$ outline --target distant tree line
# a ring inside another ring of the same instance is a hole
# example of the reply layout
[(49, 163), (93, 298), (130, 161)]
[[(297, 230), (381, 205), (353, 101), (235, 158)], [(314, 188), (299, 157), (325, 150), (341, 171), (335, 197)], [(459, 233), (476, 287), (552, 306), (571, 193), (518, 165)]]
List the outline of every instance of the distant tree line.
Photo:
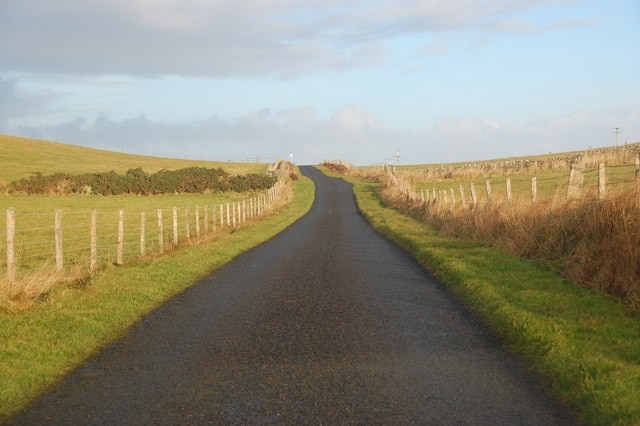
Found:
[(233, 191), (238, 192), (267, 189), (276, 183), (277, 178), (264, 174), (256, 174), (232, 175), (221, 168), (212, 169), (200, 167), (191, 167), (178, 170), (162, 170), (149, 175), (140, 168), (130, 169), (123, 175), (112, 171), (104, 173), (88, 173), (75, 176), (63, 173), (44, 175), (39, 172), (31, 176), (14, 181), (7, 186), (7, 190), (12, 193), (58, 195), (76, 194), (85, 195), (111, 195), (130, 194), (143, 195), (185, 193), (209, 193)]

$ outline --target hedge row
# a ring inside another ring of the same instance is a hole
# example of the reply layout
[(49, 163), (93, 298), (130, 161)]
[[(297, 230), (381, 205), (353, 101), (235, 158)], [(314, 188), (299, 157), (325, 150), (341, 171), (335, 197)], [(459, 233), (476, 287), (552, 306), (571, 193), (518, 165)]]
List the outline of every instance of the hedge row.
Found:
[(46, 176), (38, 172), (34, 175), (11, 182), (6, 189), (11, 193), (59, 195), (75, 194), (88, 195), (92, 194), (103, 195), (110, 195), (131, 194), (144, 195), (176, 193), (205, 193), (233, 191), (238, 192), (245, 192), (253, 190), (264, 190), (275, 184), (276, 178), (271, 176), (259, 174), (231, 175), (221, 168), (211, 169), (200, 167), (191, 167), (178, 170), (161, 170), (152, 174), (145, 173), (141, 168), (130, 169), (123, 176), (113, 171), (105, 173), (90, 173), (74, 176), (62, 173), (58, 173)]

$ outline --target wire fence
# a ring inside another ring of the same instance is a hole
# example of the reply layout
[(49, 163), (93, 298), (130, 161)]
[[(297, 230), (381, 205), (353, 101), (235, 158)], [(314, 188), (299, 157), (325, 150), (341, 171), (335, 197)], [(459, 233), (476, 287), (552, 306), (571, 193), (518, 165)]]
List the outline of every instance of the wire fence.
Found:
[(640, 190), (640, 161), (636, 161), (636, 165), (619, 165), (606, 167), (602, 162), (598, 167), (586, 169), (574, 164), (567, 173), (559, 173), (549, 176), (537, 177), (519, 176), (466, 181), (458, 181), (451, 179), (434, 182), (421, 182), (411, 173), (395, 171), (393, 167), (380, 168), (380, 166), (360, 168), (359, 173), (379, 173), (381, 169), (390, 177), (390, 181), (404, 195), (413, 200), (444, 205), (485, 205), (491, 203), (532, 203), (545, 198), (553, 198), (557, 200), (566, 200), (577, 199), (589, 195), (596, 195), (601, 199), (613, 194), (635, 188)]
[(161, 254), (172, 248), (194, 242), (223, 229), (230, 229), (246, 226), (247, 222), (263, 215), (272, 209), (275, 203), (286, 194), (287, 181), (280, 180), (268, 190), (250, 198), (206, 205), (173, 207), (131, 212), (122, 209), (115, 211), (99, 211), (95, 209), (84, 211), (65, 211), (58, 209), (53, 212), (23, 212), (10, 208), (6, 210), (6, 238), (4, 246), (4, 261), (0, 269), (0, 277), (4, 276), (10, 284), (30, 273), (45, 268), (53, 268), (57, 271), (79, 267), (94, 273), (108, 264), (123, 265), (151, 255)]

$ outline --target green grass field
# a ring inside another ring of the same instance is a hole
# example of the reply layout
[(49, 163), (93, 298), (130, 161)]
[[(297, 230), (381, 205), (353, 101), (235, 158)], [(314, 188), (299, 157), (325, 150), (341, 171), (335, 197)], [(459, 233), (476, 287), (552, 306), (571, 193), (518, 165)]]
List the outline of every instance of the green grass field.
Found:
[(310, 180), (303, 178), (294, 182), (294, 199), (289, 205), (277, 214), (254, 223), (251, 227), (216, 233), (213, 237), (193, 245), (187, 250), (173, 251), (162, 257), (135, 262), (122, 268), (109, 267), (82, 286), (66, 285), (55, 286), (49, 295), (29, 310), (11, 313), (0, 311), (0, 340), (3, 344), (0, 354), (0, 423), (19, 410), (46, 388), (116, 338), (122, 335), (144, 315), (172, 296), (190, 286), (204, 275), (226, 263), (236, 256), (279, 233), (309, 210), (314, 197), (314, 186)]
[(558, 398), (575, 409), (582, 423), (598, 425), (623, 425), (640, 424), (640, 325), (638, 311), (600, 292), (579, 287), (556, 274), (529, 261), (476, 242), (462, 240), (436, 232), (426, 224), (399, 213), (381, 203), (376, 193), (377, 184), (349, 178), (353, 185), (359, 207), (371, 224), (380, 232), (401, 246), (417, 259), (425, 268), (433, 272), (485, 322), (500, 335), (507, 347), (523, 357)]
[(120, 153), (54, 142), (50, 142), (5, 135), (0, 135), (0, 184), (6, 184), (17, 179), (30, 176), (38, 172), (46, 175), (58, 172), (73, 174), (114, 171), (121, 174), (130, 169), (140, 167), (147, 173), (153, 173), (163, 169), (174, 170), (189, 167), (223, 168), (232, 174), (261, 173), (266, 172), (267, 164), (261, 163), (239, 163), (173, 159)]
[[(219, 205), (251, 198), (254, 194), (240, 194), (231, 192), (222, 194), (192, 194), (143, 196), (48, 196), (0, 195), (0, 246), (4, 249), (0, 253), (0, 279), (6, 272), (5, 254), (7, 209), (11, 208), (15, 210), (18, 276), (35, 271), (54, 262), (55, 253), (54, 240), (54, 216), (56, 210), (62, 209), (65, 264), (75, 265), (80, 261), (86, 263), (90, 245), (90, 220), (91, 210), (95, 209), (98, 215), (99, 251), (101, 266), (113, 262), (118, 229), (118, 211), (122, 209), (125, 213), (125, 252), (129, 259), (137, 259), (140, 249), (141, 212), (145, 212), (146, 244), (149, 253), (159, 248), (157, 210), (162, 208), (165, 233), (171, 232), (173, 207), (178, 208), (179, 222), (179, 240), (184, 241), (187, 235), (186, 222), (189, 215), (191, 236), (196, 232), (196, 209), (200, 209), (198, 219), (204, 223), (205, 206), (212, 225), (214, 215), (219, 217)], [(256, 163), (228, 163), (161, 158), (118, 153), (52, 142), (0, 135), (0, 189), (4, 183), (39, 172), (45, 175), (60, 172), (72, 174), (115, 171), (121, 174), (129, 169), (140, 167), (146, 172), (152, 173), (162, 169), (172, 170), (194, 166), (212, 168), (220, 167), (234, 174), (264, 173), (269, 165)]]
[[(179, 240), (184, 241), (187, 236), (187, 215), (190, 225), (190, 237), (196, 234), (196, 211), (201, 229), (205, 229), (205, 206), (207, 210), (207, 224), (210, 229), (215, 218), (215, 223), (220, 224), (220, 204), (226, 209), (226, 203), (239, 201), (247, 199), (255, 194), (226, 193), (224, 194), (193, 194), (142, 196), (94, 196), (90, 197), (70, 196), (22, 196), (0, 197), (0, 228), (5, 229), (6, 223), (5, 211), (9, 208), (13, 208), (16, 222), (16, 248), (18, 256), (18, 268), (23, 271), (31, 271), (47, 263), (52, 263), (55, 256), (54, 241), (54, 227), (55, 211), (60, 209), (62, 213), (63, 236), (65, 256), (65, 263), (74, 264), (79, 259), (88, 259), (90, 247), (90, 232), (91, 210), (95, 209), (97, 213), (98, 235), (101, 263), (108, 263), (113, 261), (118, 232), (118, 211), (124, 210), (126, 258), (133, 259), (138, 258), (141, 233), (141, 213), (145, 214), (146, 247), (149, 253), (159, 248), (157, 217), (157, 210), (162, 209), (165, 239), (171, 239), (173, 207), (177, 208), (179, 223)], [(3, 231), (0, 235), (0, 245), (5, 248), (7, 234)], [(6, 265), (3, 258), (0, 267), (0, 276), (5, 271)]]
[[(475, 185), (478, 204), (487, 204), (486, 180), (490, 182), (493, 201), (506, 201), (507, 184), (505, 179), (510, 178), (513, 200), (531, 201), (531, 178), (535, 176), (537, 183), (537, 200), (541, 199), (566, 196), (569, 177), (569, 162), (583, 165), (584, 171), (583, 193), (597, 193), (599, 180), (598, 173), (598, 164), (603, 163), (605, 167), (606, 192), (610, 194), (627, 190), (635, 184), (636, 174), (635, 157), (640, 148), (639, 142), (619, 147), (608, 147), (580, 152), (572, 152), (474, 162), (441, 164), (405, 165), (395, 167), (399, 175), (407, 179), (415, 190), (432, 194), (434, 189), (450, 192), (452, 188), (456, 197), (460, 200), (460, 185), (462, 185), (467, 200), (471, 200), (471, 182)], [(533, 164), (534, 160), (545, 162)]]
[[(413, 176), (416, 191), (431, 192), (435, 189), (449, 191), (453, 187), (456, 197), (460, 196), (459, 188), (462, 184), (467, 200), (471, 200), (471, 193), (470, 186), (472, 182), (475, 186), (479, 204), (485, 204), (487, 200), (486, 186), (485, 182), (489, 180), (492, 192), (492, 199), (496, 201), (506, 201), (506, 176), (496, 176), (468, 178), (456, 177), (448, 179), (441, 179), (435, 180), (427, 179), (421, 180), (419, 176)], [(527, 201), (531, 201), (531, 178), (536, 177), (538, 199), (551, 198), (556, 196), (565, 197), (569, 178), (569, 170), (559, 170), (555, 171), (547, 171), (534, 174), (520, 173), (510, 176), (513, 199)], [(607, 192), (611, 193), (625, 190), (633, 186), (635, 181), (635, 165), (619, 165), (606, 168), (606, 176)], [(598, 171), (596, 167), (585, 171), (583, 193), (596, 193), (598, 189)]]
[[(57, 282), (43, 295), (22, 308), (0, 310), (0, 422), (23, 407), (41, 392), (88, 357), (128, 330), (141, 317), (206, 274), (243, 252), (275, 235), (310, 209), (314, 190), (312, 182), (304, 178), (293, 183), (294, 200), (267, 216), (253, 220), (250, 227), (219, 228), (205, 238), (190, 241), (186, 250), (171, 250), (161, 257), (155, 255), (144, 258), (139, 257), (141, 213), (146, 212), (148, 250), (152, 252), (157, 230), (157, 210), (162, 208), (166, 237), (170, 239), (173, 207), (177, 207), (179, 218), (179, 239), (184, 242), (186, 235), (186, 215), (189, 210), (191, 236), (195, 234), (196, 205), (204, 229), (204, 210), (208, 207), (209, 227), (220, 223), (220, 207), (232, 203), (252, 197), (253, 193), (193, 194), (151, 196), (0, 196), (0, 226), (5, 227), (5, 209), (14, 208), (18, 246), (18, 261), (23, 269), (36, 268), (43, 262), (52, 262), (54, 210), (62, 209), (65, 262), (73, 263), (75, 253), (86, 253), (89, 249), (90, 210), (98, 211), (99, 239), (109, 240), (110, 248), (116, 237), (118, 210), (125, 210), (125, 246), (134, 253), (122, 268), (113, 266), (113, 252), (101, 253), (103, 263), (97, 273), (78, 282)], [(194, 166), (221, 167), (233, 173), (265, 173), (266, 164), (222, 163), (177, 160), (113, 153), (68, 145), (0, 135), (0, 180), (5, 182), (37, 172), (45, 174), (58, 172), (75, 173), (109, 171), (123, 172), (130, 168), (141, 167), (148, 172)], [(1, 232), (0, 242), (5, 246), (6, 234)]]

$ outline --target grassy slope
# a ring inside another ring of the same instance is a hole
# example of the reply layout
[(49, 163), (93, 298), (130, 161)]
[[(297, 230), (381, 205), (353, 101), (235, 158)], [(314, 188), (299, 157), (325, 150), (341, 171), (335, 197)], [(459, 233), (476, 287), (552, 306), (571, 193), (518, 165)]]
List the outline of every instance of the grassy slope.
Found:
[[(214, 239), (184, 250), (176, 251), (152, 261), (141, 261), (122, 268), (108, 268), (82, 288), (63, 285), (56, 286), (46, 301), (31, 310), (17, 313), (0, 312), (0, 423), (23, 406), (67, 372), (114, 339), (126, 332), (138, 319), (168, 298), (191, 285), (200, 277), (281, 231), (310, 209), (314, 191), (312, 182), (303, 178), (295, 183), (295, 197), (293, 202), (284, 212), (243, 229), (218, 234)], [(0, 135), (0, 184), (38, 172), (45, 174), (58, 172), (77, 173), (110, 171), (123, 172), (131, 168), (141, 167), (149, 173), (162, 169), (176, 169), (193, 166), (210, 167), (222, 167), (232, 173), (265, 172), (266, 164), (233, 163), (181, 160), (116, 153), (64, 144)], [(45, 199), (57, 206), (70, 200), (65, 198), (37, 197), (38, 202)], [(108, 203), (119, 202), (117, 197), (107, 197), (99, 200)], [(177, 201), (173, 195), (171, 205), (181, 204), (183, 196)]]
[[(552, 153), (522, 156), (515, 157), (478, 159), (473, 161), (456, 162), (448, 163), (434, 163), (398, 165), (397, 168), (400, 171), (410, 171), (428, 168), (436, 168), (444, 166), (460, 166), (487, 163), (512, 162), (523, 161), (547, 161), (559, 158), (565, 158), (570, 157), (595, 150), (592, 148), (575, 151), (569, 151), (558, 153)], [(637, 147), (640, 141), (629, 142), (622, 146), (608, 146), (595, 148), (596, 151), (602, 150), (619, 149), (626, 147), (630, 148)]]
[(409, 218), (381, 204), (375, 193), (377, 184), (350, 179), (355, 185), (354, 189), (360, 209), (374, 227), (404, 248), (442, 280), (501, 336), (508, 347), (526, 358), (558, 397), (574, 407), (584, 422), (594, 424), (640, 424), (640, 323), (637, 313), (599, 293), (577, 287), (529, 262), (474, 242), (463, 241), (437, 233), (427, 225)]
[(46, 175), (58, 172), (64, 172), (72, 174), (79, 174), (89, 172), (107, 172), (113, 170), (120, 173), (132, 168), (142, 167), (145, 172), (152, 173), (162, 169), (173, 170), (188, 167), (202, 167), (213, 168), (222, 167), (229, 172), (240, 174), (266, 171), (266, 165), (257, 163), (235, 163), (174, 159), (119, 153), (59, 143), (36, 140), (4, 135), (0, 135), (0, 183), (5, 183), (40, 172)]
[(274, 236), (307, 212), (313, 199), (314, 187), (310, 180), (303, 178), (295, 183), (295, 195), (293, 203), (281, 213), (244, 229), (218, 235), (216, 239), (185, 250), (177, 251), (153, 261), (140, 262), (123, 268), (112, 268), (90, 282), (88, 287), (82, 289), (59, 286), (49, 300), (32, 310), (16, 314), (0, 313), (0, 341), (4, 342), (0, 356), (0, 422), (23, 407), (37, 395), (91, 355), (125, 332), (140, 318), (166, 300), (191, 285), (201, 277), (224, 264), (239, 254)]

